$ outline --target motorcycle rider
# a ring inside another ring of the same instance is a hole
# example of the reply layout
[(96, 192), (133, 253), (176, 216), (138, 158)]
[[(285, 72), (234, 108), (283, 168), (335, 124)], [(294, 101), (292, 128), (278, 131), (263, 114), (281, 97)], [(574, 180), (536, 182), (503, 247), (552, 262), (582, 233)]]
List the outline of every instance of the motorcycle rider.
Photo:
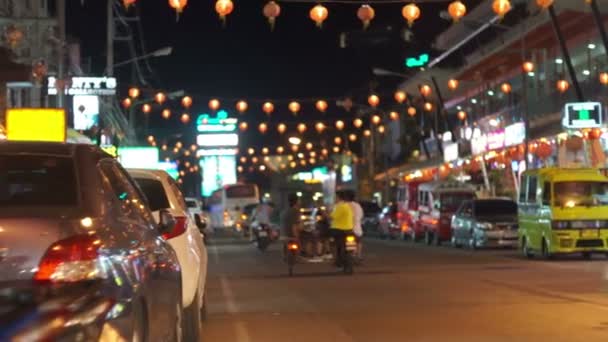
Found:
[[(252, 218), (251, 220), (253, 229), (262, 229), (265, 227), (270, 227), (271, 223), (271, 216), (273, 209), (269, 204), (266, 199), (263, 199), (252, 212)], [(250, 241), (253, 241), (254, 234), (252, 230), (250, 237)]]
[(349, 203), (353, 212), (353, 232), (356, 238), (357, 242), (357, 249), (356, 256), (359, 261), (362, 259), (362, 238), (363, 234), (362, 225), (362, 220), (364, 215), (363, 210), (360, 204), (355, 201), (355, 191), (347, 191), (347, 199)]
[(342, 258), (345, 252), (345, 238), (347, 233), (352, 232), (354, 225), (353, 220), (354, 216), (351, 207), (347, 201), (346, 195), (344, 191), (339, 191), (336, 193), (337, 201), (331, 214), (331, 229), (330, 231), (335, 243), (336, 249), (336, 266), (341, 267), (343, 262)]
[(280, 216), (280, 220), (282, 232), (284, 236), (288, 239), (299, 240), (300, 231), (301, 227), (300, 219), (299, 204), (299, 197), (295, 194), (288, 194), (288, 207), (284, 209)]

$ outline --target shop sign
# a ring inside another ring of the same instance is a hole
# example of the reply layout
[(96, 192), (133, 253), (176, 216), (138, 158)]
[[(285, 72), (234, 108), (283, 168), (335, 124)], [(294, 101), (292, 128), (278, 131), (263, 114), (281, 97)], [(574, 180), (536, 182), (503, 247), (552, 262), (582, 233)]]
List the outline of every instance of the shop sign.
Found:
[(487, 134), (487, 150), (492, 150), (502, 148), (505, 146), (505, 131), (503, 130), (498, 130)]
[[(115, 77), (71, 77), (69, 82), (69, 87), (65, 89), (65, 95), (100, 95), (111, 96), (116, 95), (117, 81)], [(48, 79), (48, 95), (58, 95), (57, 78), (51, 75)]]
[(459, 157), (459, 151), (458, 144), (456, 143), (448, 142), (444, 142), (443, 148), (444, 150), (444, 161), (447, 162), (451, 162), (457, 160)]
[(581, 103), (566, 103), (561, 125), (565, 128), (574, 129), (589, 128), (600, 127), (603, 122), (602, 104), (598, 102), (583, 102)]
[(65, 142), (67, 138), (67, 120), (65, 110), (61, 109), (43, 108), (12, 108), (6, 110), (6, 136), (7, 140), (22, 141), (36, 141), (59, 142)]
[(471, 151), (473, 155), (475, 155), (483, 153), (486, 151), (487, 143), (487, 137), (484, 135), (479, 135), (481, 136), (473, 137), (471, 140)]
[(208, 114), (202, 114), (198, 116), (197, 121), (197, 128), (198, 132), (204, 133), (206, 132), (210, 133), (219, 132), (234, 132), (237, 130), (237, 126), (238, 120), (235, 118), (230, 118), (225, 110), (221, 110), (217, 113), (216, 117), (212, 117)]
[(519, 122), (505, 127), (505, 146), (511, 146), (520, 144), (524, 142), (525, 138), (525, 123)]
[(198, 146), (205, 147), (233, 146), (238, 146), (239, 140), (238, 134), (234, 133), (227, 133), (225, 134), (199, 134), (197, 137), (197, 142)]
[(197, 157), (210, 156), (224, 156), (231, 155), (233, 156), (238, 154), (238, 150), (235, 148), (213, 148), (211, 149), (201, 149), (197, 151)]

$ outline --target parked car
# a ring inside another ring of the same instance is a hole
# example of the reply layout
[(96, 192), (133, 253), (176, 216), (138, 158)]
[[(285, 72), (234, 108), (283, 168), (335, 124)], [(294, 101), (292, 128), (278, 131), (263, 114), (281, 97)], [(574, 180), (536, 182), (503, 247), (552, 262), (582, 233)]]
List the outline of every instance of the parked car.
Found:
[(183, 289), (182, 296), (184, 311), (184, 341), (198, 341), (200, 337), (200, 320), (205, 317), (205, 290), (207, 271), (207, 251), (201, 233), (190, 216), (183, 196), (176, 183), (167, 172), (160, 170), (152, 170), (130, 169), (129, 172), (139, 185), (147, 198), (154, 216), (158, 220), (162, 211), (167, 211), (175, 217), (175, 229), (169, 234), (163, 236), (175, 250), (182, 269), (182, 279)]
[(397, 239), (395, 238), (401, 237), (401, 231), (399, 223), (399, 212), (398, 208), (397, 203), (393, 203), (385, 207), (384, 207), (379, 215), (379, 224), (381, 236), (384, 238)]
[[(177, 339), (181, 330), (182, 312), (180, 266), (174, 249), (160, 235), (174, 233), (173, 219), (169, 211), (161, 210), (159, 224), (155, 221), (139, 189), (119, 163), (95, 146), (87, 145), (51, 143), (1, 142), (0, 147), (0, 224), (2, 231), (0, 242), (0, 284), (22, 294), (13, 298), (24, 300), (23, 292), (46, 295), (37, 297), (27, 304), (15, 302), (10, 306), (2, 304), (3, 324), (8, 319), (20, 320), (18, 313), (45, 302), (54, 303), (54, 307), (43, 307), (50, 314), (73, 318), (65, 321), (56, 320), (38, 333), (51, 333), (50, 339), (56, 340), (63, 336), (84, 336), (86, 341), (119, 340), (143, 341), (149, 338), (168, 341)], [(14, 331), (3, 330), (7, 335), (24, 337), (24, 341), (45, 339), (30, 334), (36, 331), (35, 320), (44, 324), (50, 316), (32, 316), (20, 325), (13, 325)], [(66, 296), (78, 294), (73, 286), (92, 284), (99, 284), (99, 290), (85, 291), (84, 296), (91, 296), (86, 304), (61, 300)], [(106, 297), (112, 301), (107, 307)]]
[(188, 212), (200, 231), (204, 233), (204, 229), (206, 228), (208, 224), (205, 220), (203, 213), (202, 207), (202, 203), (199, 199), (191, 197), (186, 197), (185, 200), (187, 206)]
[(422, 232), (424, 235), (424, 240), (427, 245), (433, 244), (438, 245), (445, 241), (451, 241), (451, 218), (465, 200), (475, 199), (475, 189), (469, 185), (457, 182), (436, 181), (418, 185), (418, 217), (415, 223), (417, 232)]
[(376, 202), (366, 201), (361, 201), (360, 204), (363, 210), (364, 214), (363, 221), (362, 219), (362, 224), (364, 232), (377, 231), (378, 229), (378, 216), (382, 210)]
[(484, 247), (517, 247), (518, 243), (518, 218), (517, 205), (514, 201), (506, 199), (477, 199), (475, 200), (465, 201), (452, 218), (452, 229), (451, 244), (456, 247), (467, 246), (472, 249)]

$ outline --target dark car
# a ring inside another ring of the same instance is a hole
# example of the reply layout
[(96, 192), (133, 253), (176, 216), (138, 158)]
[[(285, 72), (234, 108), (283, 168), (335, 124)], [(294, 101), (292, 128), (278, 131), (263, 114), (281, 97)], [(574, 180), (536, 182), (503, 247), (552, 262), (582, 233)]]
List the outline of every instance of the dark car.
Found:
[(462, 204), (452, 219), (452, 236), (451, 241), (452, 245), (456, 247), (464, 245), (473, 249), (483, 247), (517, 247), (518, 241), (518, 210), (517, 205), (514, 201), (506, 199), (478, 199), (466, 201)]
[[(64, 314), (64, 319), (53, 320), (52, 335), (48, 338), (35, 338), (35, 340), (134, 340), (141, 341), (151, 338), (162, 341), (176, 340), (182, 319), (180, 268), (174, 250), (161, 238), (161, 233), (170, 232), (175, 221), (169, 214), (163, 212), (161, 225), (156, 224), (140, 191), (118, 162), (94, 146), (69, 144), (0, 142), (0, 287), (4, 291), (43, 293), (28, 304), (37, 314), (42, 309)], [(15, 325), (3, 320), (2, 328), (12, 327), (9, 336), (25, 336), (39, 328), (35, 319), (20, 321), (20, 311), (26, 307), (16, 305), (15, 310), (2, 313), (16, 320)], [(71, 291), (62, 288), (91, 283), (99, 284), (87, 294), (91, 296), (90, 305), (100, 304), (96, 309), (69, 300)]]
[(364, 216), (362, 222), (362, 227), (365, 232), (374, 231), (378, 229), (378, 216), (382, 210), (376, 202), (366, 201), (361, 201), (360, 204), (363, 210)]

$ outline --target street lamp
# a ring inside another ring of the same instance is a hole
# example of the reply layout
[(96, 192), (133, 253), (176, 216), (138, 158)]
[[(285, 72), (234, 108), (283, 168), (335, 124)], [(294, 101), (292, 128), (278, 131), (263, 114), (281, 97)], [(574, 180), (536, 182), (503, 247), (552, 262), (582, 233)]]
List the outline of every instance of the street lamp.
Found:
[(128, 60), (117, 63), (113, 65), (113, 67), (117, 67), (125, 65), (133, 62), (151, 57), (161, 57), (168, 56), (172, 54), (173, 48), (170, 46), (166, 47), (165, 47), (144, 55), (135, 57)]

